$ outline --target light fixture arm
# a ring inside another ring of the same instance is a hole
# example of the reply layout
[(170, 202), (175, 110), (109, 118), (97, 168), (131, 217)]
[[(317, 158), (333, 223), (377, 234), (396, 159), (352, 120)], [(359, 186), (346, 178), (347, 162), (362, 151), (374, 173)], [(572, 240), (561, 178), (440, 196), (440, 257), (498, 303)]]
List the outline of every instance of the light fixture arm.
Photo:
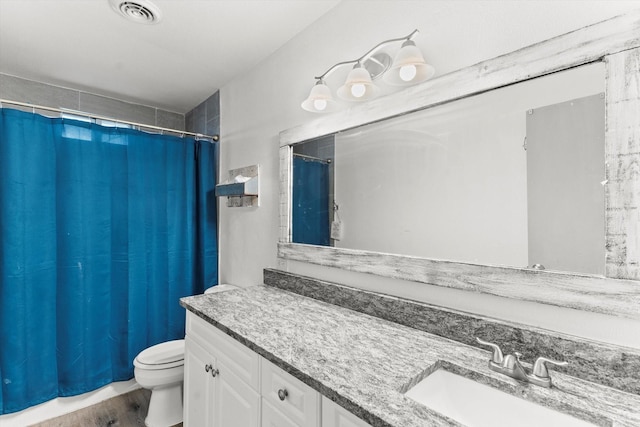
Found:
[(358, 62), (360, 60), (352, 60), (350, 61), (345, 61), (338, 63), (334, 65), (324, 73), (322, 75), (314, 77), (317, 80), (323, 80), (331, 73), (338, 68), (343, 65), (353, 64)]
[(317, 80), (323, 80), (331, 73), (336, 69), (344, 65), (361, 63), (367, 59), (375, 53), (378, 49), (391, 43), (411, 40), (419, 31), (416, 29), (411, 33), (407, 36), (404, 37), (386, 40), (380, 43), (374, 47), (366, 53), (361, 57), (355, 60), (345, 61), (335, 64), (324, 73), (321, 75), (314, 78)]

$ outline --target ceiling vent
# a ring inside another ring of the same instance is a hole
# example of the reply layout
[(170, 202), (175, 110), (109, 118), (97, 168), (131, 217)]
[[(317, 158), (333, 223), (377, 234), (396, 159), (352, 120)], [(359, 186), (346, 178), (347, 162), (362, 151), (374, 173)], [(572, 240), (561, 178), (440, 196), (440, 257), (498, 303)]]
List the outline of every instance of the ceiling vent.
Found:
[(113, 0), (109, 0), (111, 7), (120, 15), (133, 22), (145, 24), (154, 24), (160, 21), (161, 15), (160, 9), (149, 0), (137, 0), (133, 1)]

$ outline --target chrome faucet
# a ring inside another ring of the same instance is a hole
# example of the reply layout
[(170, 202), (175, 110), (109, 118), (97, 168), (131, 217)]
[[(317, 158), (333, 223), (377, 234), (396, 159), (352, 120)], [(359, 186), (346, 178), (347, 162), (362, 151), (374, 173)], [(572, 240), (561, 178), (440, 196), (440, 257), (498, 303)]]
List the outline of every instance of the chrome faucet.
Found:
[(543, 357), (539, 357), (535, 362), (532, 369), (530, 370), (522, 365), (520, 360), (521, 354), (517, 352), (504, 356), (499, 346), (489, 342), (484, 341), (476, 337), (478, 343), (492, 348), (493, 353), (488, 365), (491, 370), (501, 373), (518, 380), (532, 383), (544, 387), (551, 387), (552, 384), (546, 364), (551, 364), (557, 366), (565, 366), (569, 363), (565, 361), (559, 362)]

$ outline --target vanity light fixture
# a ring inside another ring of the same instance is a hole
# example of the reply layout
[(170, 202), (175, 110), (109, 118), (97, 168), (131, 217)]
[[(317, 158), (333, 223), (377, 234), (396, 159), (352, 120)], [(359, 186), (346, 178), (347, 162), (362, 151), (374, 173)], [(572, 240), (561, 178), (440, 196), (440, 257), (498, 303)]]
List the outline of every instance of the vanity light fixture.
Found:
[[(426, 80), (434, 75), (435, 71), (433, 67), (426, 63), (420, 51), (413, 40), (419, 30), (414, 30), (410, 35), (400, 38), (385, 40), (377, 45), (360, 58), (335, 64), (319, 77), (315, 77), (316, 83), (307, 98), (301, 105), (304, 110), (319, 113), (326, 113), (338, 110), (338, 104), (332, 96), (331, 90), (326, 83), (326, 77), (342, 66), (354, 64), (348, 75), (345, 83), (337, 91), (337, 96), (345, 101), (361, 102), (371, 99), (378, 95), (380, 88), (372, 82), (383, 75), (386, 83), (396, 86), (405, 86), (415, 84)], [(390, 55), (380, 51), (384, 46), (402, 42), (401, 48), (396, 54), (392, 64)]]
[(363, 101), (374, 98), (379, 93), (379, 88), (373, 84), (370, 72), (369, 72), (359, 61), (349, 73), (345, 84), (338, 89), (337, 94), (341, 99), (349, 101)]
[(323, 79), (319, 79), (312, 89), (309, 96), (302, 104), (302, 108), (308, 111), (319, 112), (331, 112), (337, 110), (337, 103), (332, 97), (330, 88), (326, 84)]
[(389, 84), (394, 85), (404, 85), (411, 84), (429, 79), (436, 73), (434, 67), (426, 63), (421, 52), (412, 40), (408, 40), (403, 43), (401, 48), (396, 55), (392, 66), (388, 72), (384, 74), (384, 81)]

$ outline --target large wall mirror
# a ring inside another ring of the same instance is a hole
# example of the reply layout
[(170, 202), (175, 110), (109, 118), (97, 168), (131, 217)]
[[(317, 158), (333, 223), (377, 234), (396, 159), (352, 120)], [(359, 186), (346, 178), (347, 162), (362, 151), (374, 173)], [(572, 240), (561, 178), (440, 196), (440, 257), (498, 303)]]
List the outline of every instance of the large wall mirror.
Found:
[(640, 320), (640, 63), (640, 12), (634, 12), (569, 33), (437, 78), (404, 90), (280, 133), (280, 239), (278, 257), (290, 260), (588, 311)]
[(302, 143), (293, 146), (292, 242), (483, 264), (536, 268), (604, 275), (605, 245), (604, 201), (605, 163), (604, 64), (599, 62), (512, 85), (417, 112)]

